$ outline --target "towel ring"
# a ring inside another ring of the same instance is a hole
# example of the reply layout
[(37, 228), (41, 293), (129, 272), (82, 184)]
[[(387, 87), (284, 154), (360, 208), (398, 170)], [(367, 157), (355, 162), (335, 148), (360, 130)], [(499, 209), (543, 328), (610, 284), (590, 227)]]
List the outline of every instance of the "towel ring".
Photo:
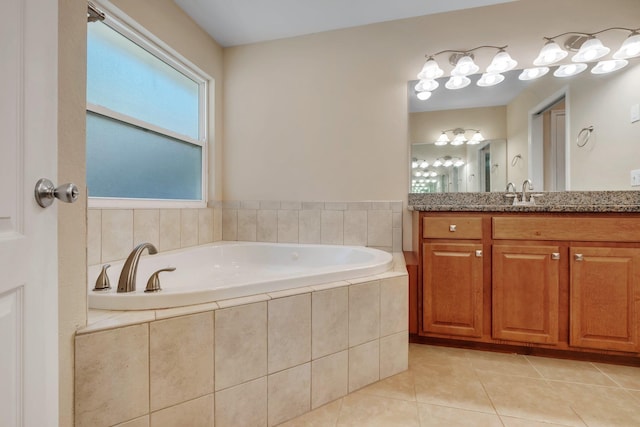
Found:
[(580, 148), (584, 147), (587, 144), (594, 129), (593, 125), (582, 129), (579, 133), (576, 139), (577, 146)]
[(513, 166), (517, 166), (516, 165), (521, 158), (522, 160), (522, 158), (521, 154), (518, 154), (514, 156), (511, 162), (512, 167)]

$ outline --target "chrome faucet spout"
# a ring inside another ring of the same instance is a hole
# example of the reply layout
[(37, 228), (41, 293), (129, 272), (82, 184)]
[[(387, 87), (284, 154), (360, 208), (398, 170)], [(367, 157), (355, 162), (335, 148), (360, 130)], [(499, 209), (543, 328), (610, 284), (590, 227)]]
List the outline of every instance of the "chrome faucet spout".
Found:
[(119, 278), (117, 290), (118, 293), (135, 291), (136, 287), (136, 279), (137, 269), (140, 257), (145, 249), (148, 249), (149, 254), (157, 254), (157, 249), (152, 243), (142, 243), (135, 247), (126, 260)]
[(528, 179), (527, 179), (523, 182), (522, 187), (522, 196), (521, 200), (523, 203), (527, 201), (526, 194), (527, 188), (529, 191), (533, 190), (533, 186), (532, 182)]
[(513, 182), (509, 182), (506, 187), (506, 191), (507, 193), (511, 191), (514, 193), (516, 192), (516, 188), (514, 183)]

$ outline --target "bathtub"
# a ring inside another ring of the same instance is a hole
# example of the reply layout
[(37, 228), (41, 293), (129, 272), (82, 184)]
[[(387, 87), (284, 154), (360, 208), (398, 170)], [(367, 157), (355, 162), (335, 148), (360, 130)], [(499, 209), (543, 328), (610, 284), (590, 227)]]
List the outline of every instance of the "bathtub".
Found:
[[(136, 292), (116, 293), (118, 280), (124, 261), (114, 262), (107, 271), (112, 289), (105, 291), (92, 291), (101, 269), (100, 265), (90, 266), (88, 270), (89, 288), (89, 307), (94, 309), (127, 310), (161, 309), (216, 301), (369, 276), (385, 272), (392, 267), (392, 254), (372, 248), (347, 246), (263, 243), (253, 242), (217, 242), (217, 243), (141, 257), (138, 267)], [(161, 291), (152, 293), (144, 293), (146, 282), (153, 272), (166, 267), (175, 267), (177, 271), (160, 273)]]

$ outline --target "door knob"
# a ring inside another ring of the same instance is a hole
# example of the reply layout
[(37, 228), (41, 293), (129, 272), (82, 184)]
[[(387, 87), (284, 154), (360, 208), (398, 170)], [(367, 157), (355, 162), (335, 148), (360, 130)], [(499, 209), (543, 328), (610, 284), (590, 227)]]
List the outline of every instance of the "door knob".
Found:
[(45, 178), (41, 178), (36, 184), (34, 192), (36, 200), (39, 206), (45, 208), (50, 206), (55, 198), (67, 203), (73, 203), (78, 199), (79, 191), (75, 184), (69, 183), (56, 187), (54, 185), (51, 181)]

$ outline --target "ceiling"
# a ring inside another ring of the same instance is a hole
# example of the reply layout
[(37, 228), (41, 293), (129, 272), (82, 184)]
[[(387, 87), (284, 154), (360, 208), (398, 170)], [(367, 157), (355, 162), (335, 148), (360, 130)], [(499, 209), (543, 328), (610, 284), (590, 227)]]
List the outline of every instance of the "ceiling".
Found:
[(509, 2), (517, 0), (284, 0), (176, 0), (174, 1), (222, 46), (227, 47), (352, 27), (375, 23)]

